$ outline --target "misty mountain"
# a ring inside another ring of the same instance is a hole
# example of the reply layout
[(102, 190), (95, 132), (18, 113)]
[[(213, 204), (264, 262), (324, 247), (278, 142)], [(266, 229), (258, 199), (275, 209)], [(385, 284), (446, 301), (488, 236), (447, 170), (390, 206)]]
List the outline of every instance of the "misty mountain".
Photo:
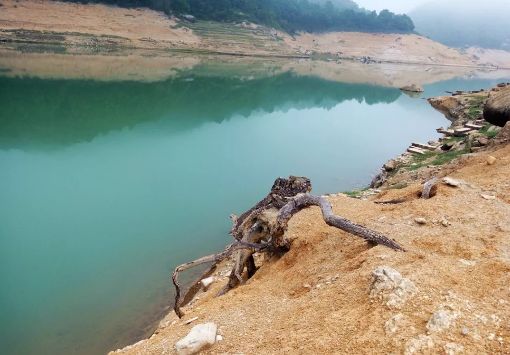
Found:
[(412, 18), (418, 32), (432, 39), (453, 47), (459, 47), (474, 46), (510, 50), (510, 26), (509, 22), (510, 10), (510, 1), (506, 0), (468, 1), (462, 0), (434, 0), (414, 10), (408, 15)]

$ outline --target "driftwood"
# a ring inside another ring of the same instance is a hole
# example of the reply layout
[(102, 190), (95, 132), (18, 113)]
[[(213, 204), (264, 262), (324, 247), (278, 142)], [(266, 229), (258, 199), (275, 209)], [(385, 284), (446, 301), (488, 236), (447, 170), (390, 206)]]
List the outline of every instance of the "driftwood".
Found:
[(423, 188), (421, 194), (421, 198), (426, 199), (433, 197), (437, 194), (437, 178), (432, 178), (424, 183)]
[(250, 278), (256, 271), (253, 255), (255, 252), (278, 253), (287, 251), (290, 247), (289, 243), (284, 236), (289, 220), (299, 211), (310, 206), (317, 206), (321, 208), (323, 219), (327, 224), (364, 239), (372, 245), (382, 245), (397, 251), (405, 251), (398, 243), (379, 233), (341, 217), (333, 214), (332, 206), (325, 198), (309, 194), (311, 187), (310, 179), (292, 176), (287, 179), (278, 178), (273, 185), (270, 193), (252, 208), (239, 217), (231, 216), (233, 224), (231, 234), (235, 241), (219, 253), (206, 256), (178, 266), (173, 273), (172, 280), (176, 291), (174, 309), (179, 318), (183, 316), (181, 308), (184, 299), (190, 299), (189, 293), (181, 300), (181, 289), (178, 279), (179, 273), (186, 270), (205, 263), (212, 263), (216, 264), (232, 255), (235, 257), (235, 264), (230, 274), (227, 284), (219, 293), (220, 296), (244, 282), (243, 276), (245, 268), (247, 269), (247, 277)]
[[(418, 197), (424, 199), (429, 199), (433, 197), (437, 194), (437, 189), (438, 189), (437, 185), (438, 179), (434, 177), (423, 184), (422, 190), (417, 193)], [(376, 204), (388, 205), (391, 204), (399, 204), (407, 202), (411, 200), (416, 197), (406, 196), (408, 197), (404, 197), (390, 200), (378, 201), (373, 202)]]

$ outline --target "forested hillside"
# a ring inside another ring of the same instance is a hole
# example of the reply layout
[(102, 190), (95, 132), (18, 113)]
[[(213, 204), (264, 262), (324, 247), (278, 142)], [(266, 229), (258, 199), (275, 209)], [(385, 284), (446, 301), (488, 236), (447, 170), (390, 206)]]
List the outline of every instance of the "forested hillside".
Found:
[(307, 0), (63, 0), (72, 2), (91, 3), (101, 3), (128, 7), (143, 6), (175, 15), (190, 14), (199, 19), (219, 21), (249, 21), (267, 25), (282, 29), (291, 33), (298, 31), (316, 32), (333, 31), (393, 32), (405, 33), (414, 31), (414, 25), (411, 19), (406, 15), (397, 15), (385, 9), (378, 14), (375, 12), (361, 11), (349, 1), (343, 0), (336, 0), (335, 2), (318, 0), (311, 2)]

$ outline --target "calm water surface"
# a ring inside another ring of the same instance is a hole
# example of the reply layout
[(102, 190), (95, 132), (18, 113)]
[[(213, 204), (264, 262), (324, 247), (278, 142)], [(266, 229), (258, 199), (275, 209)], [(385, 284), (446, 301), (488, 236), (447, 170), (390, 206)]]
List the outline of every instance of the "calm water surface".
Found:
[[(251, 80), (233, 77), (201, 77), (185, 72), (176, 78), (154, 83), (0, 78), (0, 354), (100, 354), (127, 344), (149, 333), (158, 317), (171, 302), (170, 272), (177, 264), (220, 249), (229, 242), (229, 213), (242, 212), (267, 193), (275, 177), (296, 174), (311, 177), (316, 193), (336, 192), (366, 186), (383, 162), (404, 150), (411, 141), (426, 141), (435, 137), (434, 129), (449, 123), (423, 100), (410, 98), (391, 88), (348, 84), (286, 74)], [(460, 79), (428, 86), (426, 95), (436, 95), (445, 90), (485, 87), (493, 83)]]

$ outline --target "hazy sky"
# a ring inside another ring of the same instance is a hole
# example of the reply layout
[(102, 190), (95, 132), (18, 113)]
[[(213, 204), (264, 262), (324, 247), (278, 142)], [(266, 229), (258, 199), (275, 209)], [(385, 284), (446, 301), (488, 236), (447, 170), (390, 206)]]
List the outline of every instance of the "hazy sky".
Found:
[(406, 13), (418, 6), (425, 3), (431, 0), (355, 0), (360, 6), (366, 8), (370, 10), (374, 10), (379, 11), (383, 9), (388, 9), (394, 12), (401, 13)]

